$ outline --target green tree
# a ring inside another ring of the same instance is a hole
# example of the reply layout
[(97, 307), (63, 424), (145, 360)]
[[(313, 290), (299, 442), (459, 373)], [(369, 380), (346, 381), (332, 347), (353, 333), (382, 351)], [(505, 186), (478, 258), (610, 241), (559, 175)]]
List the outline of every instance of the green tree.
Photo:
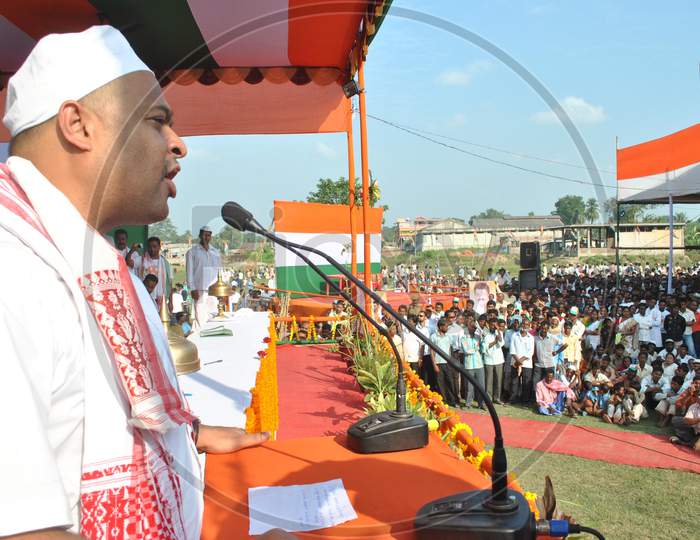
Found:
[[(626, 204), (620, 205), (620, 223), (637, 223), (643, 221), (646, 210), (656, 208), (658, 205), (653, 204), (633, 204)], [(617, 201), (613, 196), (606, 201), (605, 206), (608, 216), (608, 223), (615, 223), (616, 220)]]
[(492, 208), (489, 208), (484, 211), (478, 214), (471, 217), (469, 221), (470, 225), (474, 219), (494, 219), (503, 218), (507, 216), (505, 212)]
[(562, 197), (555, 202), (555, 210), (551, 214), (559, 215), (563, 223), (568, 225), (573, 224), (579, 224), (583, 222), (585, 216), (586, 204), (581, 196), (569, 195)]
[[(310, 202), (328, 204), (349, 204), (349, 181), (344, 177), (340, 177), (337, 181), (329, 178), (322, 178), (317, 181), (316, 190), (311, 192), (307, 196), (306, 201)], [(377, 181), (373, 179), (369, 186), (370, 207), (375, 207), (381, 196)], [(362, 206), (362, 184), (359, 178), (355, 178), (355, 202), (357, 206)], [(383, 205), (383, 209), (387, 210), (388, 206)]]
[(393, 244), (395, 241), (395, 236), (396, 230), (394, 227), (390, 227), (382, 226), (382, 241), (389, 244)]
[(177, 229), (169, 217), (162, 221), (149, 226), (148, 231), (149, 236), (158, 236), (162, 242), (178, 242), (179, 236)]
[(597, 200), (594, 198), (590, 198), (586, 200), (585, 205), (584, 218), (591, 224), (598, 220), (599, 216), (599, 206)]
[[(668, 223), (669, 218), (668, 214), (645, 214), (641, 220), (642, 222), (647, 223)], [(684, 223), (688, 221), (688, 217), (685, 212), (679, 211), (681, 212), (674, 213), (674, 223)]]

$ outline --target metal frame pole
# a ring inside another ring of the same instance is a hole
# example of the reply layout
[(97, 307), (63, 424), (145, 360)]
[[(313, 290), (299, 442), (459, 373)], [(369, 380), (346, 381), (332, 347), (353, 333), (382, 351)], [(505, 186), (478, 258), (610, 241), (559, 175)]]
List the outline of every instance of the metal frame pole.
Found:
[[(367, 287), (371, 289), (371, 236), (369, 232), (369, 208), (370, 204), (369, 189), (368, 143), (367, 140), (367, 114), (365, 96), (364, 61), (360, 59), (358, 70), (358, 81), (360, 89), (359, 102), (362, 174), (362, 195), (363, 207), (362, 211), (363, 221), (364, 243), (364, 282)], [(365, 293), (365, 308), (371, 313), (373, 311), (369, 308), (371, 299), (369, 295)]]

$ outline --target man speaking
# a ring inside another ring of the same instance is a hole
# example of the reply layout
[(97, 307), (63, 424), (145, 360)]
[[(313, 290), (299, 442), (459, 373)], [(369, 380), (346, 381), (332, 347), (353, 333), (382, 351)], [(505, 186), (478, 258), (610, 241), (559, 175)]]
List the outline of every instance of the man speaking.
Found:
[[(154, 76), (116, 29), (99, 25), (80, 33), (47, 36), (38, 42), (24, 64), (9, 81), (4, 122), (12, 137), (7, 165), (0, 165), (0, 254), (5, 262), (0, 270), (5, 289), (0, 298), (0, 400), (5, 438), (0, 447), (0, 535), (27, 538), (63, 538), (78, 534), (88, 538), (199, 539), (203, 504), (202, 476), (196, 452), (226, 453), (267, 440), (265, 434), (246, 434), (238, 429), (200, 426), (179, 389), (166, 338), (156, 310), (141, 282), (102, 235), (119, 224), (149, 224), (166, 218), (168, 198), (176, 195), (174, 180), (187, 149), (172, 127), (172, 113)], [(30, 275), (32, 287), (20, 287)]]

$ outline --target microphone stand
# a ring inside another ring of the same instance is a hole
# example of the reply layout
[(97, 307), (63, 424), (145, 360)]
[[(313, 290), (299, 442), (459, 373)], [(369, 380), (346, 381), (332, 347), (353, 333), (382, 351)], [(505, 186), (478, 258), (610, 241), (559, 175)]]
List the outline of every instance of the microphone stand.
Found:
[(339, 294), (369, 322), (387, 340), (396, 360), (398, 367), (396, 389), (396, 411), (385, 411), (371, 415), (353, 424), (348, 431), (348, 447), (360, 453), (369, 453), (399, 451), (420, 448), (428, 445), (428, 427), (425, 419), (407, 411), (406, 402), (406, 385), (402, 360), (397, 348), (390, 336), (388, 330), (367, 313), (353, 298), (342, 289), (310, 259), (291, 244), (267, 232), (256, 220), (255, 223), (259, 230), (252, 230), (281, 245), (299, 257), (321, 277), (333, 290)]
[(432, 501), (419, 510), (414, 523), (420, 538), (433, 539), (450, 537), (469, 538), (515, 539), (535, 538), (535, 520), (523, 495), (507, 488), (507, 460), (500, 421), (490, 396), (465, 368), (436, 346), (409, 322), (405, 320), (386, 302), (333, 258), (317, 249), (284, 240), (269, 232), (256, 221), (249, 212), (235, 203), (226, 203), (222, 209), (222, 217), (225, 222), (237, 228), (257, 233), (284, 247), (308, 251), (325, 259), (362, 291), (367, 294), (387, 312), (399, 321), (422, 342), (455, 369), (464, 375), (482, 397), (492, 420), (495, 432), (492, 465), (492, 490), (473, 490)]

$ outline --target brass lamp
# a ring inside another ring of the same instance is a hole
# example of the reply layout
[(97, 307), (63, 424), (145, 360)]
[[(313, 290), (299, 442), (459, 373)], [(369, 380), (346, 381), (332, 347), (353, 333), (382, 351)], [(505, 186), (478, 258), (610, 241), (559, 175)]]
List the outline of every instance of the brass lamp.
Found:
[(175, 366), (177, 375), (182, 375), (194, 372), (200, 370), (200, 362), (196, 345), (185, 338), (180, 325), (171, 326), (170, 319), (170, 314), (164, 297), (161, 301), (160, 315), (168, 340), (169, 346)]
[(223, 281), (222, 270), (219, 268), (217, 281), (208, 288), (208, 295), (218, 298), (218, 311), (216, 319), (223, 320), (225, 319), (224, 312), (228, 310), (229, 298), (233, 293), (232, 289), (228, 284)]

